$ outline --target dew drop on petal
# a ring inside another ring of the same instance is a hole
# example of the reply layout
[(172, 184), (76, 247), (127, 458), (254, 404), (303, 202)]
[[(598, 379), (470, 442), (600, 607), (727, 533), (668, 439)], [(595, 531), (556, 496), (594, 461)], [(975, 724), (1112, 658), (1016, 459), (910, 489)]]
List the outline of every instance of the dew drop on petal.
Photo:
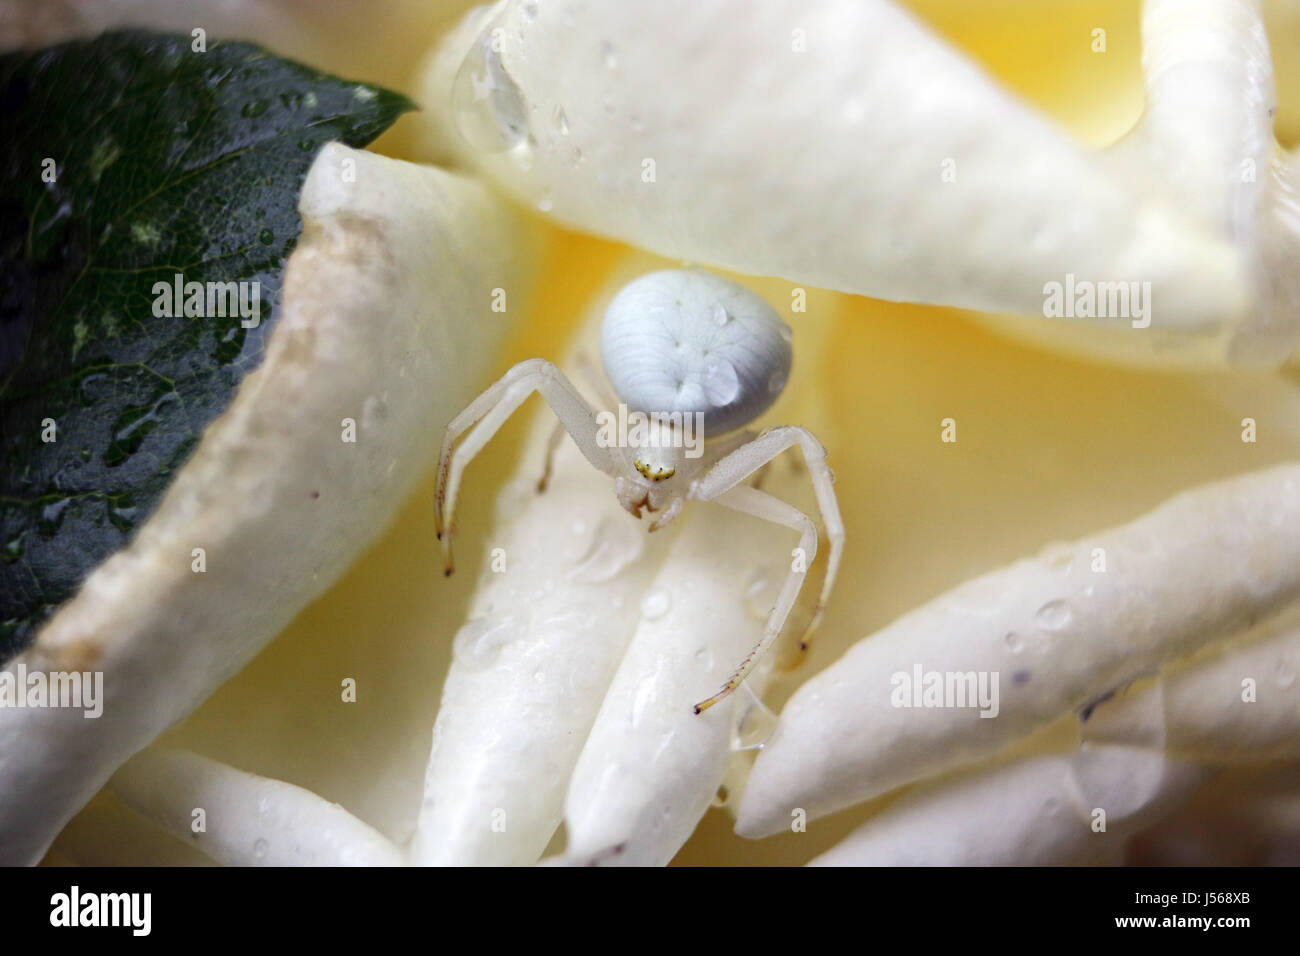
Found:
[(735, 751), (752, 750), (762, 748), (772, 736), (778, 721), (778, 716), (751, 691), (747, 692), (747, 686), (743, 685), (736, 693), (747, 695), (748, 702), (740, 708), (732, 733), (731, 749)]
[(557, 106), (554, 113), (554, 121), (556, 128), (561, 135), (568, 135), (570, 131), (569, 125), (565, 111), (562, 106)]
[(645, 536), (634, 522), (624, 521), (620, 515), (602, 519), (573, 572), (573, 579), (582, 583), (602, 583), (612, 579), (636, 561), (644, 550)]
[(459, 629), (453, 643), (453, 654), (456, 661), (467, 667), (482, 667), (490, 663), (504, 646), (517, 640), (521, 635), (521, 631), (513, 616), (499, 620), (485, 617), (469, 621)]
[(725, 406), (734, 401), (739, 393), (740, 383), (735, 367), (726, 359), (710, 360), (706, 365), (702, 382), (708, 402), (715, 407)]
[(645, 594), (641, 603), (641, 610), (643, 617), (647, 620), (656, 620), (667, 614), (671, 606), (671, 598), (666, 589), (656, 586)]
[(1016, 632), (1009, 632), (1004, 636), (1004, 641), (1008, 649), (1013, 653), (1019, 653), (1023, 650), (1024, 644), (1022, 639)]
[(713, 306), (713, 318), (716, 324), (720, 326), (724, 326), (730, 321), (732, 317), (727, 310), (722, 304), (718, 303)]
[(492, 33), (489, 28), (476, 40), (458, 70), (452, 85), (452, 110), (457, 128), (468, 143), (478, 149), (489, 152), (502, 152), (523, 143), (528, 128), (526, 104), (522, 93), (503, 65), (500, 53), (493, 49)]
[(1068, 626), (1072, 619), (1072, 612), (1068, 604), (1062, 600), (1053, 600), (1043, 605), (1036, 613), (1036, 621), (1041, 628), (1048, 631), (1058, 631)]
[(1073, 550), (1067, 545), (1059, 543), (1053, 543), (1044, 548), (1040, 554), (1040, 560), (1049, 568), (1067, 574), (1072, 567), (1074, 560)]

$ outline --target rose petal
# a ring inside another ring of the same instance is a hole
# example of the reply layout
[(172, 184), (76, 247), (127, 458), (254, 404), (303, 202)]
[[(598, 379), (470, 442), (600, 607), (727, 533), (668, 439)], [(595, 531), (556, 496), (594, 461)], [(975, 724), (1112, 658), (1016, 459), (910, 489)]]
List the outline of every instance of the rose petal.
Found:
[[(737, 830), (748, 837), (775, 833), (787, 826), (791, 807), (803, 807), (811, 818), (840, 809), (904, 784), (989, 755), (1168, 661), (1235, 632), (1249, 619), (1269, 613), (1300, 597), (1300, 465), (1287, 465), (1184, 492), (1137, 521), (975, 579), (912, 612), (857, 645), (838, 662), (806, 683), (787, 703), (772, 744), (760, 755), (743, 799)], [(905, 707), (892, 705), (894, 674), (911, 674), (917, 666), (924, 672), (985, 673), (999, 678), (1000, 697), (994, 719), (983, 719), (974, 707)], [(1103, 553), (1106, 572), (1092, 570)]]
[[(246, 662), (359, 555), (413, 489), (436, 450), (440, 426), (463, 404), (489, 371), (509, 326), (490, 309), (494, 286), (522, 287), (530, 232), (496, 198), (465, 178), (329, 144), (314, 163), (299, 200), (305, 228), (285, 274), (284, 308), (261, 367), (247, 378), (229, 409), (213, 424), (136, 540), (89, 575), (80, 592), (49, 622), (22, 660), (30, 670), (104, 671), (104, 716), (86, 721), (78, 710), (0, 708), (0, 772), (8, 787), (0, 823), (0, 861), (35, 861), (68, 818), (97, 790), (119, 764), (192, 709)], [(206, 573), (191, 572), (192, 548), (206, 550)], [(356, 421), (357, 442), (341, 441), (344, 418)]]
[[(653, 4), (504, 3), (470, 16), (443, 44), (424, 79), (424, 102), (438, 145), (561, 221), (674, 256), (876, 297), (1043, 315), (1045, 283), (1073, 273), (1093, 281), (1150, 280), (1158, 329), (1203, 329), (1241, 316), (1251, 297), (1232, 244), (1172, 210), (1150, 203), (1124, 166), (1078, 147), (895, 5), (884, 0), (832, 0), (800, 5), (772, 0), (747, 4), (742, 18), (726, 6), (669, 0)], [(495, 128), (516, 147), (491, 154), (471, 147), (456, 130)], [(499, 46), (501, 69), (488, 72), (463, 63), (480, 43)]]

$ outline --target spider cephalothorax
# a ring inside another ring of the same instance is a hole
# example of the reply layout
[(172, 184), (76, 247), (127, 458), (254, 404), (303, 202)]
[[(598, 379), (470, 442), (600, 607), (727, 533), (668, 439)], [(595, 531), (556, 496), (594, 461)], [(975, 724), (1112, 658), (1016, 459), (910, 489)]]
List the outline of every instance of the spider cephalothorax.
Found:
[(799, 531), (803, 561), (794, 563), (769, 617), (761, 640), (718, 693), (695, 706), (700, 713), (736, 689), (781, 632), (817, 551), (818, 529), (809, 517), (786, 503), (745, 483), (753, 474), (795, 444), (803, 450), (830, 546), (823, 587), (809, 630), (815, 628), (837, 572), (844, 533), (824, 449), (808, 430), (795, 426), (773, 427), (758, 435), (742, 429), (770, 407), (784, 387), (792, 364), (791, 330), (762, 298), (734, 282), (697, 270), (668, 270), (647, 274), (626, 285), (611, 301), (601, 329), (601, 357), (613, 396), (603, 382), (595, 385), (609, 408), (596, 411), (556, 366), (542, 358), (520, 362), (475, 400), (447, 428), (438, 470), (435, 509), (438, 532), (451, 574), (452, 516), (462, 471), (505, 421), (535, 390), (543, 396), (560, 420), (548, 446), (548, 462), (537, 490), (545, 490), (551, 455), (567, 431), (592, 466), (613, 477), (619, 503), (633, 515), (654, 514), (649, 530), (657, 530), (679, 515), (687, 499), (712, 501)]

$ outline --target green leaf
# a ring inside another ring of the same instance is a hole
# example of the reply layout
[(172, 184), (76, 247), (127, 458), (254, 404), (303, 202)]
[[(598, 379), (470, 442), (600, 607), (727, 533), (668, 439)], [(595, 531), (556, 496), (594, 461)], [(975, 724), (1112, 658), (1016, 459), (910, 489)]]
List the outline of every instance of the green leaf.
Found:
[[(0, 388), (0, 664), (28, 645), (42, 621), (74, 592), (91, 569), (129, 541), (193, 450), (205, 426), (226, 408), (243, 376), (256, 367), (275, 319), (282, 270), (302, 228), (296, 206), (301, 183), (320, 145), (332, 139), (363, 147), (412, 105), (400, 95), (325, 75), (243, 43), (210, 43), (205, 53), (192, 50), (191, 39), (128, 30), (49, 48), (0, 56)], [(155, 283), (174, 284), (177, 274), (183, 283), (203, 283), (202, 310), (235, 314), (167, 315)], [(260, 322), (232, 308), (231, 289), (243, 294), (241, 305), (260, 303)], [(207, 283), (238, 283), (216, 287), (209, 305)]]

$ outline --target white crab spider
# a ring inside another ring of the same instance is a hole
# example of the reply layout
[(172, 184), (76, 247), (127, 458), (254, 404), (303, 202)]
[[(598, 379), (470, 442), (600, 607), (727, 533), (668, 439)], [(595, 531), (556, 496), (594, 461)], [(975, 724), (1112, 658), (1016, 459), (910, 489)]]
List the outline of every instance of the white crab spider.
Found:
[[(803, 451), (830, 546), (822, 590), (806, 633), (816, 628), (837, 572), (845, 534), (823, 446), (803, 427), (780, 426), (762, 432), (736, 431), (766, 411), (784, 387), (792, 361), (791, 331), (764, 299), (734, 282), (698, 270), (668, 270), (647, 274), (626, 285), (611, 301), (601, 328), (601, 353), (605, 372), (624, 409), (649, 417), (648, 427), (628, 429), (626, 447), (609, 441), (609, 420), (590, 406), (558, 367), (540, 358), (518, 363), (451, 421), (446, 430), (436, 479), (435, 520), (449, 575), (453, 568), (454, 507), (464, 468), (519, 406), (537, 390), (560, 419), (551, 439), (539, 491), (544, 491), (552, 454), (567, 431), (592, 466), (613, 477), (620, 505), (639, 519), (643, 510), (658, 513), (648, 530), (658, 530), (678, 515), (687, 499), (712, 501), (799, 531), (803, 561), (795, 561), (767, 621), (764, 635), (718, 693), (694, 706), (697, 715), (727, 696), (744, 681), (761, 655), (777, 640), (817, 552), (818, 528), (803, 512), (743, 482), (783, 452), (797, 444)], [(702, 448), (688, 446), (689, 427), (699, 422), (707, 439)]]

